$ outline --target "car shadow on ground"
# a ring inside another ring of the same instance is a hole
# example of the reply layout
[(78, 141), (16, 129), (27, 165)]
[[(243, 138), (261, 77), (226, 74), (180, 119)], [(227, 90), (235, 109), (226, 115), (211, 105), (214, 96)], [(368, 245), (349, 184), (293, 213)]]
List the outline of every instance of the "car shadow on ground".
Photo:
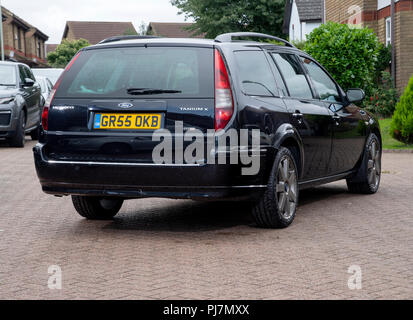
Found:
[[(251, 205), (247, 202), (229, 202), (225, 201), (213, 202), (198, 202), (188, 201), (167, 202), (162, 206), (157, 206), (123, 214), (119, 214), (106, 228), (112, 229), (125, 230), (167, 231), (178, 232), (191, 232), (208, 231), (224, 229), (240, 226), (254, 226), (254, 222), (250, 214)], [(139, 200), (134, 202), (139, 206)], [(156, 199), (151, 200), (156, 202)]]
[[(198, 202), (188, 201), (165, 202), (165, 205), (154, 206), (150, 208), (138, 209), (134, 212), (121, 213), (110, 223), (104, 227), (113, 230), (134, 230), (157, 231), (182, 232), (194, 232), (219, 230), (245, 226), (252, 228), (257, 228), (251, 213), (252, 209), (252, 203), (240, 201), (234, 202), (223, 201), (215, 202)], [(300, 214), (305, 213), (305, 208), (309, 206), (314, 202), (326, 200), (342, 195), (349, 195), (346, 186), (327, 185), (320, 187), (314, 188), (302, 191), (300, 195)], [(139, 200), (137, 200), (135, 205), (139, 206)]]
[[(4, 148), (17, 149), (22, 149), (24, 148), (20, 148), (10, 147), (9, 143), (6, 139), (0, 138), (0, 148)], [(27, 143), (33, 142), (37, 142), (38, 141), (34, 141), (29, 137), (31, 136), (26, 136), (26, 146), (24, 147), (27, 147)]]

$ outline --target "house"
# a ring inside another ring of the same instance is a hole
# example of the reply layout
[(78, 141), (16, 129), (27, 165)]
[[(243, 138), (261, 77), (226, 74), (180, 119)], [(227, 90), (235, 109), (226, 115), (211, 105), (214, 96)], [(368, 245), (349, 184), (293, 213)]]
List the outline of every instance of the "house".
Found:
[(4, 43), (4, 52), (6, 60), (16, 61), (24, 63), (32, 67), (47, 67), (45, 46), (45, 42), (48, 40), (48, 36), (4, 7), (2, 7), (2, 20)]
[(124, 35), (137, 34), (136, 30), (131, 22), (108, 22), (86, 21), (68, 21), (67, 20), (62, 39), (75, 40), (84, 39), (88, 40), (91, 45), (96, 44), (105, 39), (111, 37)]
[(285, 6), (284, 16), (283, 33), (288, 35), (290, 41), (305, 41), (307, 35), (311, 33), (311, 31), (320, 26), (323, 21), (323, 8), (324, 0), (287, 0)]
[(339, 0), (325, 0), (325, 11), (326, 21), (332, 21), (369, 27), (375, 32), (381, 42), (387, 45), (391, 44), (391, 26), (393, 22), (395, 31), (394, 36), (395, 63), (395, 84), (400, 93), (407, 85), (409, 80), (413, 73), (413, 61), (412, 57), (413, 49), (413, 0), (395, 0), (395, 10), (394, 21), (391, 21), (391, 0), (349, 0), (345, 1)]
[(202, 38), (206, 37), (202, 34), (200, 35), (196, 35), (195, 32), (188, 30), (193, 24), (191, 23), (177, 23), (163, 22), (165, 23), (157, 22), (150, 22), (147, 31), (148, 35), (152, 35), (156, 36), (172, 38)]
[(46, 58), (47, 56), (50, 52), (51, 52), (55, 51), (57, 48), (59, 44), (54, 44), (46, 43)]

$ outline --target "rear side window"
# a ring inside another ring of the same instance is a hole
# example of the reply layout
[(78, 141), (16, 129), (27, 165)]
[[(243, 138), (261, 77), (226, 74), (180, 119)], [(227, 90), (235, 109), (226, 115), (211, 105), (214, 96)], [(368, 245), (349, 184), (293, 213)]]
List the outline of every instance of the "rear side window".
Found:
[(136, 47), (132, 48), (112, 48), (83, 51), (70, 70), (66, 73), (56, 95), (63, 97), (92, 97), (134, 97), (127, 92), (130, 88), (148, 89), (156, 89), (180, 91), (179, 93), (164, 93), (157, 96), (210, 98), (214, 96), (213, 61), (213, 50), (208, 48), (150, 47)]
[(333, 81), (324, 70), (313, 61), (309, 59), (304, 57), (300, 57), (309, 74), (314, 86), (317, 91), (319, 95), (321, 100), (336, 102), (341, 102), (341, 98), (336, 85)]
[(305, 76), (304, 71), (300, 65), (299, 61), (291, 54), (277, 53), (272, 53), (274, 59), (285, 81), (287, 87), (289, 91), (291, 97), (301, 98), (306, 99), (313, 99), (313, 95), (308, 82)]
[(234, 53), (239, 76), (243, 92), (248, 95), (265, 96), (275, 96), (277, 91), (275, 80), (267, 60), (263, 51), (238, 51)]

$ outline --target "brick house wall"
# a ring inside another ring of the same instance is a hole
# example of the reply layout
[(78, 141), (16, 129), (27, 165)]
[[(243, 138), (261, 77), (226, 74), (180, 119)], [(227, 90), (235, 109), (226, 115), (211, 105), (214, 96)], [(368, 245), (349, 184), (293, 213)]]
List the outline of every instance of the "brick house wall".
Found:
[[(377, 0), (350, 0), (346, 1), (338, 0), (325, 0), (326, 21), (330, 21), (353, 24), (358, 24), (371, 28), (376, 34), (382, 43), (386, 43), (386, 19), (391, 16), (390, 5), (379, 9)], [(396, 2), (395, 11), (395, 21), (393, 21), (395, 28), (395, 39), (394, 39), (396, 58), (396, 75), (395, 84), (400, 93), (402, 92), (407, 85), (410, 78), (413, 74), (413, 61), (412, 57), (413, 49), (413, 0), (400, 0)]]
[(31, 25), (14, 14), (10, 11), (3, 7), (2, 8), (2, 18), (5, 56), (6, 60), (15, 60), (27, 64), (32, 67), (48, 67), (46, 60), (45, 43), (48, 39), (48, 37), (35, 27)]

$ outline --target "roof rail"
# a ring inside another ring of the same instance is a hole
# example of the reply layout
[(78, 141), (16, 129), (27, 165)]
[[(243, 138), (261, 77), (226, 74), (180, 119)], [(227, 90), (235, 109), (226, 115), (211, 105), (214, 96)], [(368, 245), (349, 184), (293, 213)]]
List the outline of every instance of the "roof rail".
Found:
[(235, 37), (247, 37), (262, 38), (274, 40), (284, 43), (285, 45), (289, 47), (296, 48), (293, 44), (284, 39), (277, 37), (265, 34), (252, 32), (237, 32), (235, 33), (228, 33), (222, 34), (216, 37), (215, 40), (217, 42), (232, 42), (232, 38)]
[(99, 42), (98, 44), (101, 44), (113, 42), (125, 40), (132, 40), (145, 39), (160, 38), (156, 36), (148, 36), (130, 35), (125, 35), (123, 36), (116, 36), (105, 39)]

